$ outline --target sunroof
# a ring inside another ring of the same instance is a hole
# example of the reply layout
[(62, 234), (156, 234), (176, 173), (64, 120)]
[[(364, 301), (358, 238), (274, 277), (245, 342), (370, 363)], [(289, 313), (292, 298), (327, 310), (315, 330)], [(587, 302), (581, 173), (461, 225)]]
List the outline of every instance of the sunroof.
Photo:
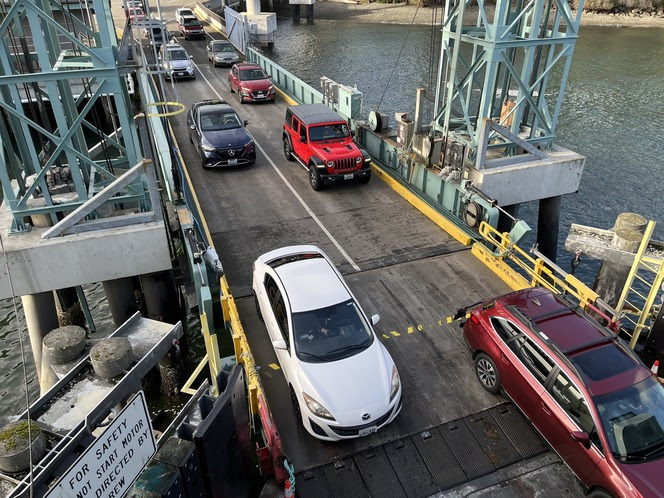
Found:
[(600, 381), (614, 376), (635, 368), (634, 360), (615, 345), (611, 344), (606, 346), (593, 349), (577, 355), (573, 355), (571, 359), (579, 371), (583, 373), (587, 378), (593, 381)]

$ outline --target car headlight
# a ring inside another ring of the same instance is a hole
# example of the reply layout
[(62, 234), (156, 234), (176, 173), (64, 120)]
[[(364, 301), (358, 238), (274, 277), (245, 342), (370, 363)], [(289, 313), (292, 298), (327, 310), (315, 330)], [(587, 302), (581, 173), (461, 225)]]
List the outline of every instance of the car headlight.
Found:
[(249, 94), (248, 93), (250, 92), (249, 88), (244, 87), (240, 87), (241, 92)]
[(268, 92), (273, 91), (274, 89), (274, 85), (271, 84), (268, 88)]
[(358, 165), (361, 161), (362, 162), (363, 157), (362, 159), (362, 157), (357, 157), (356, 160), (355, 160)]
[(202, 147), (204, 151), (210, 152), (214, 152), (216, 149), (215, 147), (207, 145), (203, 145)]
[(328, 161), (327, 164), (328, 167), (333, 167), (334, 165), (334, 161)]
[(397, 366), (393, 366), (392, 374), (391, 387), (390, 397), (390, 401), (392, 401), (398, 392), (400, 387), (400, 379), (398, 371), (396, 367)]
[(307, 394), (303, 392), (303, 396), (308, 407), (311, 412), (319, 417), (331, 420), (335, 420), (329, 411), (322, 405)]
[(252, 140), (243, 146), (246, 151), (250, 151), (254, 149), (254, 141)]

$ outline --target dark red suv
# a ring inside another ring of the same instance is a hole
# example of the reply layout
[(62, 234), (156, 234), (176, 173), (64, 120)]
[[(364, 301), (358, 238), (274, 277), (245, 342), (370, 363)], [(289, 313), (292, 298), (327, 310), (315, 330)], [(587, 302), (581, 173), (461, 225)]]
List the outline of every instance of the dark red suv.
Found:
[(587, 314), (577, 305), (543, 288), (536, 288), (514, 292), (475, 307), (464, 325), (464, 336), (473, 353), (477, 377), (484, 388), (493, 393), (502, 389), (515, 402), (587, 488), (591, 496), (636, 497), (664, 497), (664, 389), (657, 378), (622, 340)]
[(330, 108), (323, 104), (301, 104), (303, 105), (288, 106), (283, 129), (284, 154), (288, 160), (296, 160), (309, 171), (309, 178), (312, 188), (317, 191), (324, 188), (325, 183), (339, 181), (355, 180), (366, 185), (371, 179), (370, 155), (353, 141), (353, 134), (347, 122)]

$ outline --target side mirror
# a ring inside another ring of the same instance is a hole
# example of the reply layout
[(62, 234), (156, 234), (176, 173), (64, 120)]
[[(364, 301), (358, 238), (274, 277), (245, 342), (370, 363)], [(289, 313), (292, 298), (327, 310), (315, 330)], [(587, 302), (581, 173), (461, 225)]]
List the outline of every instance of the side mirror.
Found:
[(570, 433), (571, 438), (576, 441), (580, 442), (584, 447), (589, 448), (590, 446), (590, 438), (588, 433), (584, 431), (574, 431)]
[(196, 130), (196, 126), (195, 124), (191, 124), (190, 127), (191, 130)]
[(287, 350), (288, 348), (287, 344), (286, 343), (283, 339), (279, 339), (272, 342), (274, 348), (276, 349), (283, 350)]
[(372, 314), (371, 321), (372, 325), (376, 325), (378, 324), (380, 320), (380, 316), (378, 314), (374, 314), (373, 316)]
[(193, 58), (193, 55), (190, 55), (189, 58), (191, 60), (193, 60), (194, 56)]
[(244, 120), (243, 122), (245, 127), (249, 124), (249, 121), (248, 120)]

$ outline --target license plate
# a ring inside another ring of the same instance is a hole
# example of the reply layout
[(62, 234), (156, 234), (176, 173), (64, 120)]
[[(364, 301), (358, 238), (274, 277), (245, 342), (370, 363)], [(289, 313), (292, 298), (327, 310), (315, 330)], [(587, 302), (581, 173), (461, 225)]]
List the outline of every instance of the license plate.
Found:
[(359, 430), (359, 435), (360, 437), (369, 435), (370, 434), (377, 432), (377, 426), (373, 426), (369, 427), (362, 429)]
[(182, 72), (178, 72), (177, 75), (178, 76), (185, 76), (186, 73)]
[(345, 174), (344, 176), (344, 180), (350, 180), (354, 178), (354, 174)]
[(229, 159), (228, 162), (229, 165), (233, 165), (237, 164), (237, 159)]

